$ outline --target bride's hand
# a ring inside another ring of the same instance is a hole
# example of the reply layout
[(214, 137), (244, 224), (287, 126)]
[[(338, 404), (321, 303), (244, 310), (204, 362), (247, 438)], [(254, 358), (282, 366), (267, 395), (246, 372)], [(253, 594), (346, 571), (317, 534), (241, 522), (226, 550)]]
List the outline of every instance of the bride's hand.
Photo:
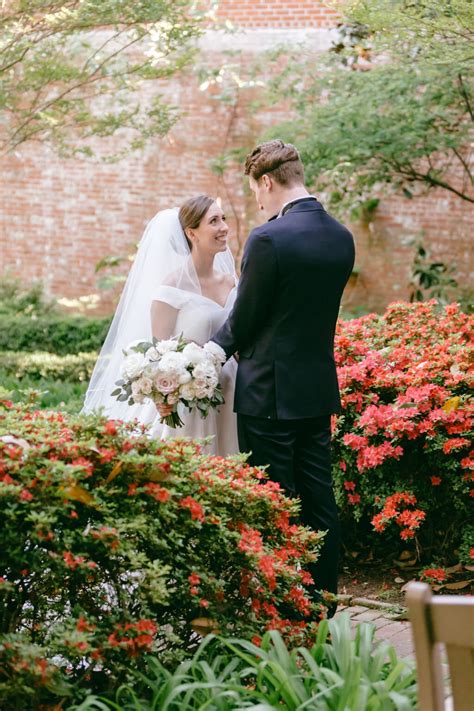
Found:
[(156, 404), (156, 407), (159, 413), (162, 418), (166, 417), (172, 414), (174, 406), (173, 405), (165, 404)]

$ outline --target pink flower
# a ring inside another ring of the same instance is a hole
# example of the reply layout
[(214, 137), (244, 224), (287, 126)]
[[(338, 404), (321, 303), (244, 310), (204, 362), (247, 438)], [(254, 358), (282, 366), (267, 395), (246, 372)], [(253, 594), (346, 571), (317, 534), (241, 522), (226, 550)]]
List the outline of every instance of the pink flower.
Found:
[(459, 449), (465, 447), (470, 446), (471, 442), (466, 438), (453, 438), (446, 441), (443, 446), (443, 453), (448, 454), (454, 449)]
[(204, 510), (200, 503), (190, 496), (186, 496), (180, 503), (180, 506), (184, 508), (188, 508), (191, 514), (192, 520), (204, 521), (205, 517), (204, 514)]
[(446, 571), (442, 568), (428, 568), (423, 570), (420, 576), (420, 580), (434, 581), (439, 583), (443, 583), (447, 579), (447, 575)]

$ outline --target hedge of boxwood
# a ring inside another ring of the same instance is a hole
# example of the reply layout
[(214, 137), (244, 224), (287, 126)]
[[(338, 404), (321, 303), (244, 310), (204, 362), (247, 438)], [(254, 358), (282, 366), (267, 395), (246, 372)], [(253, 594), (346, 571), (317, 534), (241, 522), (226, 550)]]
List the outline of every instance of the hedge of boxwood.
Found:
[(60, 381), (86, 382), (90, 379), (97, 357), (97, 352), (60, 355), (54, 353), (40, 352), (31, 353), (23, 351), (5, 351), (0, 354), (1, 366), (1, 372), (7, 376), (12, 376), (21, 381), (26, 378), (37, 380), (47, 378)]
[(35, 317), (20, 315), (6, 315), (1, 317), (0, 340), (0, 351), (20, 351), (33, 352), (38, 351), (54, 353), (60, 355), (75, 354), (83, 352), (99, 351), (107, 333), (110, 323), (110, 317), (95, 318), (57, 314), (49, 314)]

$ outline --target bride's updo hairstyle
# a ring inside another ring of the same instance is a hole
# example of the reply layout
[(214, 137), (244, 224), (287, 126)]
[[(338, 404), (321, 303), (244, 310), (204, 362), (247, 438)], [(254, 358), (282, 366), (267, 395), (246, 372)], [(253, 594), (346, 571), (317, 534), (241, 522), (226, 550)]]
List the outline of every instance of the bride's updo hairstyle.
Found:
[(213, 198), (203, 195), (199, 195), (188, 200), (180, 207), (178, 216), (183, 231), (190, 250), (192, 250), (192, 243), (186, 233), (186, 229), (197, 229), (208, 210), (215, 201)]

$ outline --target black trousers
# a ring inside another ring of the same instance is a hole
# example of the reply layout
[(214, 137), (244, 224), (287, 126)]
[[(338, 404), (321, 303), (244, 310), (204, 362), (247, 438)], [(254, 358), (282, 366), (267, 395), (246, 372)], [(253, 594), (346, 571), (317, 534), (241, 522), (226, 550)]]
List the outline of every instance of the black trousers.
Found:
[(253, 466), (269, 465), (268, 471), (270, 479), (279, 483), (287, 495), (300, 497), (301, 503), (301, 522), (315, 530), (327, 530), (318, 561), (307, 567), (314, 580), (316, 590), (322, 589), (337, 594), (337, 581), (339, 562), (340, 538), (340, 527), (332, 483), (330, 441), (331, 443), (330, 416), (296, 420), (280, 420), (261, 418), (238, 414), (239, 449), (243, 452), (251, 452), (249, 463)]

